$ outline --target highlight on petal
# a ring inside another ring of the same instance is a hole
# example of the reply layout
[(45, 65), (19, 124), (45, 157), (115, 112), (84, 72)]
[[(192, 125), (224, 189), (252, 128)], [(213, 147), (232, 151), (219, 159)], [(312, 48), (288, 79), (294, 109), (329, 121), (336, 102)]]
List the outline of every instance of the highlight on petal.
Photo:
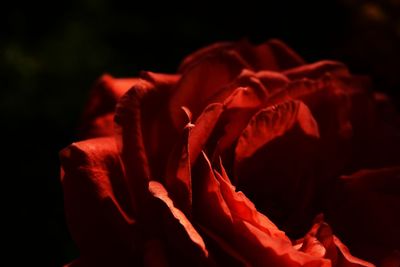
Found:
[[(106, 136), (109, 136), (113, 134), (112, 127), (112, 119), (110, 122), (108, 116), (102, 118), (109, 122), (97, 123), (93, 123), (98, 117), (113, 113), (118, 99), (139, 80), (136, 78), (115, 78), (110, 75), (106, 74), (99, 79), (90, 92), (88, 101), (85, 106), (82, 117), (81, 122), (80, 134), (86, 138)], [(92, 129), (91, 126), (97, 126), (97, 129)]]
[(164, 230), (171, 245), (175, 246), (175, 248), (190, 255), (179, 255), (183, 258), (189, 257), (190, 261), (194, 261), (208, 258), (209, 253), (203, 239), (182, 211), (175, 207), (173, 201), (169, 198), (168, 193), (161, 183), (154, 181), (150, 181), (148, 187), (151, 194), (154, 198), (159, 200), (161, 211), (157, 211), (157, 216), (162, 215), (161, 225), (164, 225), (165, 229)]
[(190, 109), (193, 114), (193, 119), (196, 120), (204, 108), (209, 104), (207, 100), (212, 96), (223, 86), (230, 83), (241, 72), (243, 68), (246, 68), (246, 64), (237, 53), (231, 51), (229, 52), (221, 52), (204, 58), (193, 65), (184, 72), (181, 79), (176, 88), (169, 101), (169, 108), (171, 119), (177, 129), (180, 129), (182, 122), (180, 111), (180, 107), (184, 106)]
[(291, 129), (298, 126), (304, 134), (311, 137), (318, 138), (319, 134), (318, 126), (310, 111), (306, 105), (299, 101), (291, 101), (283, 104), (266, 108), (257, 113), (250, 122), (248, 127), (244, 131), (240, 139), (236, 148), (236, 161), (239, 162), (246, 158), (250, 157), (260, 148), (272, 140), (284, 134)]
[(141, 257), (139, 252), (142, 245), (139, 231), (134, 217), (129, 194), (126, 189), (126, 183), (124, 171), (119, 159), (117, 147), (113, 138), (98, 138), (75, 143), (64, 149), (60, 154), (63, 171), (62, 183), (63, 187), (65, 208), (68, 225), (74, 240), (78, 246), (81, 256), (81, 261), (87, 264), (95, 264), (99, 266), (105, 266), (112, 263), (122, 266), (133, 264)]
[(360, 259), (351, 255), (347, 247), (335, 236), (334, 237), (334, 243), (338, 249), (340, 254), (342, 258), (339, 265), (337, 266), (350, 267), (362, 266), (369, 267), (374, 267), (375, 265), (366, 261)]
[(191, 169), (191, 165), (189, 145), (189, 141), (192, 129), (194, 126), (189, 122), (185, 128), (180, 139), (175, 146), (171, 152), (167, 165), (165, 177), (165, 184), (171, 197), (174, 201), (175, 205), (186, 214), (189, 215), (191, 214), (192, 202), (192, 192)]
[(258, 72), (257, 71), (256, 76), (269, 92), (272, 93), (276, 92), (277, 90), (282, 89), (289, 83), (289, 79), (283, 74), (279, 72), (264, 70), (262, 70)]
[(315, 220), (314, 224), (310, 230), (303, 239), (299, 240), (300, 244), (300, 250), (315, 255), (326, 258), (331, 260), (332, 266), (343, 267), (373, 267), (374, 265), (366, 261), (360, 259), (350, 254), (348, 248), (335, 236), (334, 236), (331, 228), (328, 224), (323, 221), (323, 216), (319, 215)]
[(208, 152), (213, 155), (212, 159), (215, 160), (221, 155), (227, 160), (234, 148), (234, 144), (237, 140), (251, 118), (263, 104), (268, 97), (268, 93), (265, 89), (259, 82), (254, 75), (255, 74), (244, 70), (235, 83), (239, 86), (234, 89), (230, 95), (223, 103), (223, 111), (220, 116), (208, 143)]
[(219, 103), (214, 103), (205, 108), (203, 112), (196, 121), (189, 138), (189, 145), (190, 163), (192, 167), (193, 165), (203, 149), (204, 149), (206, 144), (216, 125), (218, 121), (223, 110), (223, 105)]
[[(314, 257), (298, 251), (293, 247), (289, 239), (280, 231), (265, 217), (256, 211), (254, 205), (241, 194), (236, 192), (227, 179), (221, 176), (217, 178), (206, 155), (203, 153), (195, 165), (196, 169), (194, 172), (196, 176), (193, 181), (194, 185), (193, 200), (195, 212), (195, 218), (206, 232), (211, 232), (210, 237), (229, 253), (233, 255), (236, 259), (254, 266), (330, 266), (329, 261), (321, 258)], [(237, 251), (240, 251), (240, 258), (235, 257)], [(213, 207), (213, 209), (206, 208)]]

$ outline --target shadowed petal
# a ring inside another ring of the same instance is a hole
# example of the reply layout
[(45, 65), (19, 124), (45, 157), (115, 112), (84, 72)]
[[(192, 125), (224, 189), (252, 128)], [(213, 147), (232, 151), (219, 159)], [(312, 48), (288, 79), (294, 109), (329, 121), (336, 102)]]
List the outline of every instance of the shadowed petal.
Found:
[(279, 71), (299, 66), (305, 64), (305, 61), (295, 52), (284, 43), (277, 39), (271, 39), (264, 43), (259, 45), (255, 46), (251, 44), (245, 40), (237, 44), (237, 49), (241, 54), (246, 61), (256, 70), (268, 70)]
[(223, 105), (219, 103), (215, 103), (208, 106), (199, 117), (196, 121), (195, 125), (191, 133), (189, 140), (189, 148), (191, 167), (195, 163), (196, 159), (204, 148), (220, 116), (223, 111)]
[(106, 266), (112, 264), (123, 266), (131, 265), (140, 258), (139, 249), (142, 245), (138, 230), (133, 215), (126, 186), (124, 171), (120, 163), (117, 147), (113, 138), (98, 138), (72, 144), (60, 153), (64, 174), (62, 178), (64, 193), (65, 210), (69, 227), (73, 237), (79, 248), (81, 255), (81, 261), (88, 266)]
[(287, 76), (291, 80), (301, 79), (304, 78), (317, 79), (321, 77), (328, 72), (332, 75), (336, 77), (349, 77), (350, 75), (349, 71), (346, 65), (342, 63), (337, 61), (324, 60), (309, 64), (303, 65), (295, 68), (289, 69), (283, 72), (283, 75)]
[(192, 197), (191, 165), (189, 146), (189, 141), (191, 132), (194, 125), (188, 123), (184, 130), (180, 139), (175, 146), (172, 151), (169, 158), (166, 170), (165, 181), (166, 188), (168, 189), (169, 194), (174, 201), (175, 205), (187, 215), (191, 215)]
[(155, 181), (150, 181), (148, 188), (151, 194), (154, 198), (159, 200), (157, 206), (160, 210), (157, 211), (157, 216), (161, 216), (160, 221), (167, 239), (168, 244), (174, 249), (174, 255), (177, 252), (186, 253), (186, 255), (182, 254), (175, 255), (177, 261), (181, 263), (187, 260), (193, 263), (203, 261), (207, 259), (209, 254), (203, 239), (187, 218), (182, 211), (176, 208), (173, 202), (169, 197), (167, 192), (163, 185)]
[(400, 248), (400, 228), (397, 226), (400, 225), (400, 184), (400, 167), (390, 167), (386, 168), (373, 170), (362, 170), (350, 175), (340, 177), (339, 184), (334, 191), (331, 197), (329, 206), (326, 213), (330, 223), (336, 230), (343, 239), (347, 241), (352, 251), (361, 257), (377, 263), (393, 251)]
[[(91, 90), (88, 101), (83, 112), (80, 130), (80, 133), (83, 138), (99, 137), (104, 136), (109, 136), (113, 134), (113, 126), (112, 115), (115, 109), (116, 104), (119, 98), (137, 82), (139, 78), (115, 78), (105, 73), (99, 80)], [(102, 117), (101, 121), (99, 121), (98, 117)]]
[(258, 112), (251, 120), (240, 137), (235, 150), (235, 177), (238, 187), (251, 199), (256, 203), (257, 207), (269, 216), (272, 220), (291, 234), (299, 234), (305, 231), (309, 222), (314, 216), (314, 208), (311, 203), (316, 193), (316, 170), (318, 146), (320, 142), (318, 126), (306, 105), (299, 101), (291, 101), (278, 105), (269, 107)]
[(183, 73), (193, 65), (204, 58), (218, 53), (222, 51), (228, 51), (234, 47), (234, 43), (232, 42), (219, 42), (215, 43), (200, 49), (191, 54), (184, 58), (179, 67), (179, 73)]

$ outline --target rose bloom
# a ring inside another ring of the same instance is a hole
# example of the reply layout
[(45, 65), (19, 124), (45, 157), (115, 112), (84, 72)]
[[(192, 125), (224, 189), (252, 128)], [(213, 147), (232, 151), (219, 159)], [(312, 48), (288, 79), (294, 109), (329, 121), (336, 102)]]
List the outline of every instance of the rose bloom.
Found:
[(61, 152), (62, 175), (67, 223), (80, 252), (80, 257), (68, 266), (352, 266), (400, 266), (400, 117), (386, 95), (372, 91), (368, 77), (352, 75), (343, 63), (325, 60), (309, 64), (279, 40), (270, 40), (260, 45), (253, 45), (246, 41), (219, 43), (204, 48), (183, 59), (177, 74), (141, 73), (139, 77), (122, 79), (104, 75), (94, 87), (82, 119), (81, 135), (84, 140), (70, 145)]

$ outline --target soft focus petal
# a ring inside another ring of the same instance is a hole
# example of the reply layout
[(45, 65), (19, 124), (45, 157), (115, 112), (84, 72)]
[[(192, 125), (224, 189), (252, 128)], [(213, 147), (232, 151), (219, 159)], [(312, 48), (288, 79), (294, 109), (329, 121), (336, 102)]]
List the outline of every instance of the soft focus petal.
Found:
[(136, 249), (142, 245), (129, 201), (130, 198), (126, 189), (126, 183), (123, 169), (121, 165), (116, 145), (113, 138), (92, 139), (73, 144), (60, 153), (64, 174), (62, 181), (67, 221), (72, 235), (80, 250), (82, 266), (108, 266), (112, 265), (127, 266), (134, 264), (138, 257)]

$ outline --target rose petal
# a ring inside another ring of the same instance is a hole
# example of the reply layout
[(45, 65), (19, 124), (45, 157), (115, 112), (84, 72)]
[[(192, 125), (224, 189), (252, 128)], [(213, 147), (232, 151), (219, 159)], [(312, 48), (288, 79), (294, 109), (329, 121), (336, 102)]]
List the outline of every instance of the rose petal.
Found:
[[(154, 83), (141, 79), (121, 98), (117, 105), (115, 119), (116, 125), (115, 129), (128, 177), (131, 176), (136, 178), (130, 180), (130, 187), (135, 191), (139, 191), (137, 195), (140, 199), (142, 188), (146, 188), (146, 182), (150, 179), (157, 179), (161, 180), (164, 176), (165, 167), (169, 154), (177, 139), (177, 134), (169, 118), (169, 114), (166, 111), (168, 98), (171, 91), (171, 87), (164, 84), (169, 84), (167, 79), (163, 80), (159, 80)], [(158, 74), (157, 79), (161, 78)]]
[(189, 146), (189, 141), (191, 130), (193, 127), (193, 125), (189, 123), (185, 128), (181, 138), (172, 151), (168, 161), (165, 178), (165, 184), (171, 197), (174, 201), (175, 205), (186, 214), (191, 214), (192, 198), (191, 164)]
[(151, 103), (152, 92), (155, 90), (152, 84), (143, 80), (142, 80), (126, 93), (120, 100), (117, 106), (115, 118), (118, 144), (127, 174), (128, 180), (128, 188), (136, 198), (134, 202), (134, 207), (137, 213), (142, 213), (138, 211), (146, 207), (142, 205), (146, 197), (144, 188), (147, 188), (147, 182), (151, 179), (152, 175), (150, 170), (150, 166), (143, 138), (143, 113), (142, 109), (143, 105), (146, 101)]
[(256, 114), (250, 122), (248, 127), (244, 131), (239, 140), (236, 150), (236, 161), (239, 162), (250, 157), (258, 150), (272, 140), (281, 136), (292, 129), (298, 126), (305, 135), (310, 137), (319, 138), (319, 133), (318, 126), (310, 111), (306, 105), (299, 101), (292, 101), (279, 105), (270, 107), (262, 110)]
[[(113, 135), (113, 130), (112, 123), (108, 121), (110, 119), (103, 117), (108, 122), (99, 123), (94, 122), (97, 118), (114, 112), (117, 101), (138, 79), (136, 78), (115, 78), (105, 73), (99, 80), (92, 89), (90, 93), (88, 102), (85, 106), (85, 110), (83, 112), (81, 124), (80, 133), (83, 138), (87, 138)], [(97, 129), (92, 129), (91, 126), (97, 126)]]
[(263, 70), (256, 73), (256, 76), (265, 87), (271, 93), (273, 93), (280, 89), (284, 88), (289, 82), (289, 80), (283, 73), (271, 71)]
[(363, 170), (350, 175), (341, 177), (339, 186), (335, 189), (331, 197), (330, 204), (327, 209), (327, 217), (332, 225), (343, 239), (347, 240), (353, 252), (365, 259), (378, 263), (385, 256), (392, 251), (400, 247), (400, 230), (398, 226), (400, 223), (400, 216), (398, 211), (400, 210), (400, 167), (394, 167), (375, 170)]
[(347, 247), (335, 236), (334, 237), (334, 243), (338, 249), (342, 258), (340, 260), (340, 264), (339, 262), (338, 267), (354, 267), (359, 266), (374, 267), (375, 265), (366, 261), (360, 259), (351, 255)]
[[(303, 101), (309, 108), (318, 125), (321, 139), (319, 151), (319, 163), (316, 170), (321, 181), (324, 185), (320, 187), (321, 196), (325, 195), (324, 191), (328, 188), (333, 179), (347, 168), (350, 168), (354, 151), (353, 147), (353, 143), (356, 138), (356, 133), (360, 133), (360, 125), (364, 125), (364, 122), (357, 122), (358, 114), (369, 114), (368, 104), (364, 105), (364, 96), (358, 97), (358, 95), (364, 94), (351, 87), (347, 87), (344, 83), (330, 75), (324, 75), (321, 79), (315, 80), (304, 79), (295, 81), (289, 83), (286, 89), (276, 93), (269, 98), (266, 104), (280, 103), (289, 99), (297, 99)], [(360, 102), (360, 104), (355, 103)]]
[(162, 215), (161, 221), (160, 221), (164, 228), (164, 232), (166, 235), (169, 245), (172, 246), (175, 252), (182, 252), (187, 254), (177, 255), (177, 261), (181, 264), (186, 261), (194, 263), (194, 262), (205, 261), (208, 257), (208, 251), (202, 237), (199, 234), (184, 214), (184, 213), (175, 207), (172, 200), (170, 199), (166, 190), (163, 185), (155, 181), (150, 181), (148, 189), (154, 198), (159, 200), (158, 202), (161, 211), (157, 211), (156, 217)]
[(165, 87), (170, 88), (176, 85), (181, 77), (181, 75), (177, 74), (170, 74), (158, 73), (147, 71), (143, 71), (139, 74), (141, 78), (150, 82), (156, 86), (157, 87)]
[(233, 48), (234, 44), (235, 43), (229, 42), (218, 42), (200, 49), (191, 54), (185, 58), (184, 59), (181, 63), (179, 67), (179, 73), (183, 73), (193, 65), (205, 58), (209, 56), (211, 56), (218, 53), (222, 51), (228, 51)]
[(358, 258), (351, 255), (348, 249), (337, 237), (333, 235), (331, 227), (323, 221), (323, 216), (318, 216), (315, 221), (314, 225), (303, 239), (302, 244), (300, 250), (306, 252), (321, 256), (331, 260), (332, 266), (343, 267), (357, 267), (355, 266), (373, 267), (373, 264), (362, 260)]
[(140, 256), (136, 250), (142, 245), (136, 223), (133, 217), (132, 208), (129, 201), (130, 197), (126, 189), (126, 183), (123, 169), (120, 162), (116, 145), (113, 138), (102, 138), (98, 139), (92, 139), (70, 145), (60, 153), (64, 175), (62, 179), (66, 215), (70, 231), (79, 248), (82, 262), (90, 265), (103, 266), (114, 264), (121, 266), (133, 265)]
[[(230, 149), (233, 149), (233, 146), (248, 123), (251, 118), (263, 104), (268, 94), (263, 86), (259, 86), (249, 81), (247, 82), (243, 81), (243, 87), (237, 87), (229, 97), (224, 102), (224, 110), (219, 119), (209, 143), (211, 148), (209, 152), (213, 154), (213, 160), (226, 152)], [(225, 157), (226, 164), (229, 164), (227, 158)]]
[(264, 98), (268, 93), (264, 86), (257, 77), (255, 73), (247, 69), (243, 69), (241, 73), (230, 83), (221, 87), (215, 94), (211, 96), (207, 102), (225, 103), (227, 101), (237, 88), (242, 87), (249, 87), (254, 88), (254, 90), (260, 98)]
[(279, 242), (282, 240), (289, 242), (289, 240), (286, 236), (284, 232), (280, 231), (266, 216), (258, 212), (256, 208), (252, 202), (241, 192), (236, 192), (236, 188), (231, 184), (230, 180), (225, 171), (222, 165), (222, 163), (220, 160), (220, 169), (222, 170), (222, 174), (217, 173), (216, 171), (215, 176), (220, 184), (221, 192), (230, 210), (234, 220), (241, 220), (246, 221), (252, 224), (258, 228), (269, 234), (272, 238), (276, 238), (280, 239)]
[(223, 105), (219, 103), (215, 103), (208, 106), (199, 117), (196, 122), (191, 134), (189, 138), (189, 150), (191, 166), (194, 164), (198, 156), (204, 148), (220, 116), (223, 111)]
[(247, 41), (243, 41), (237, 44), (237, 48), (240, 52), (244, 59), (256, 70), (271, 70), (278, 71), (296, 67), (300, 65), (305, 64), (304, 60), (296, 53), (285, 44), (279, 40), (275, 39), (271, 39), (264, 43), (256, 46), (254, 46)]
[[(234, 251), (240, 251), (244, 260), (254, 266), (328, 266), (329, 262), (323, 259), (316, 258), (298, 251), (293, 248), (289, 239), (266, 219), (262, 215), (258, 214), (254, 217), (245, 217), (250, 219), (250, 221), (244, 220), (239, 214), (241, 209), (250, 209), (250, 213), (255, 212), (254, 207), (250, 202), (246, 202), (243, 196), (236, 195), (232, 188), (225, 184), (224, 193), (229, 196), (229, 200), (225, 199), (221, 182), (226, 182), (225, 179), (215, 177), (209, 161), (204, 153), (199, 158), (196, 165), (196, 179), (193, 180), (194, 186), (193, 198), (195, 217), (199, 222), (201, 226), (217, 235), (216, 243), (221, 239), (225, 241), (234, 248)], [(210, 205), (214, 209), (209, 209)]]
[(264, 109), (254, 116), (240, 137), (235, 150), (235, 173), (239, 188), (256, 203), (257, 207), (272, 218), (276, 222), (291, 234), (298, 234), (303, 232), (314, 215), (311, 202), (315, 196), (317, 157), (319, 142), (319, 133), (318, 126), (306, 105), (298, 101), (291, 101)]
[(81, 137), (84, 139), (95, 137), (99, 137), (112, 136), (114, 133), (114, 112), (111, 112), (104, 115), (101, 115), (92, 120), (85, 123), (85, 127), (84, 134), (82, 132)]
[(193, 114), (194, 121), (200, 114), (203, 109), (209, 104), (207, 100), (212, 96), (223, 86), (230, 83), (241, 71), (244, 68), (246, 68), (246, 64), (237, 53), (232, 51), (230, 52), (223, 52), (204, 58), (186, 70), (170, 99), (169, 103), (169, 107), (171, 118), (176, 128), (179, 129), (182, 124), (182, 120), (180, 112), (180, 108), (184, 106), (190, 109)]
[(291, 80), (294, 80), (304, 78), (317, 79), (323, 76), (324, 74), (329, 72), (332, 75), (336, 77), (349, 77), (350, 75), (349, 71), (346, 65), (340, 62), (336, 61), (326, 60), (322, 60), (324, 61), (320, 61), (310, 64), (304, 65), (297, 67), (289, 69), (282, 73)]

